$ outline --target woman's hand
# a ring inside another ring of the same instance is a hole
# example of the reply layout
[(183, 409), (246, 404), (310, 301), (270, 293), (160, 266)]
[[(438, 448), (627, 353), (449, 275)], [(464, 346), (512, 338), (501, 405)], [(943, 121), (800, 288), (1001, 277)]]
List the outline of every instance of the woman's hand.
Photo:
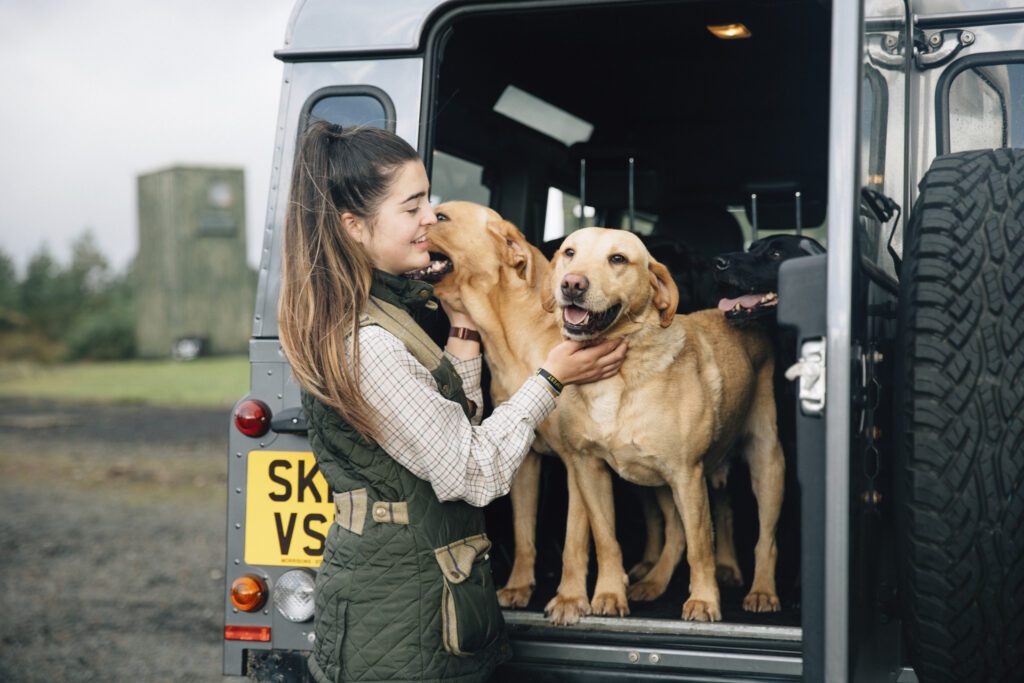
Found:
[(617, 373), (621, 367), (625, 357), (628, 345), (622, 337), (590, 346), (578, 341), (562, 341), (550, 351), (542, 367), (565, 385), (589, 383), (610, 377)]

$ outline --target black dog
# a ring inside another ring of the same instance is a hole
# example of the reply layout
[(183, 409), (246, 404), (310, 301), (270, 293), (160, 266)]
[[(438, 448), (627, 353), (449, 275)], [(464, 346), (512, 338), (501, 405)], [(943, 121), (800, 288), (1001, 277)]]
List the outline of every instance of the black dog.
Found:
[(746, 252), (733, 252), (720, 255), (714, 259), (714, 278), (724, 296), (719, 302), (718, 307), (732, 323), (740, 323), (765, 317), (772, 314), (778, 303), (778, 274), (781, 263), (790, 258), (826, 253), (824, 247), (812, 238), (794, 235), (776, 235), (754, 241)]

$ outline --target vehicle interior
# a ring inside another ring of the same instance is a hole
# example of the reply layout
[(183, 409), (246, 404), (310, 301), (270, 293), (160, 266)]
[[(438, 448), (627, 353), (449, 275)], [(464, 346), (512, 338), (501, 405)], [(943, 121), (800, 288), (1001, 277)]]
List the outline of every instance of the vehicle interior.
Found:
[[(433, 152), (431, 175), (435, 199), (470, 199), (493, 207), (550, 256), (566, 233), (583, 226), (599, 225), (638, 232), (656, 258), (669, 267), (681, 289), (680, 314), (717, 305), (709, 260), (721, 253), (741, 250), (764, 231), (803, 232), (824, 241), (828, 153), (829, 19), (826, 4), (813, 0), (661, 2), (532, 9), (457, 12), (437, 25), (427, 55), (425, 139)], [(722, 609), (725, 622), (800, 626), (800, 519), (791, 389), (777, 380), (781, 436), (787, 460), (787, 487), (779, 533), (778, 589), (783, 611), (772, 614), (748, 614), (740, 607), (752, 576), (758, 517), (745, 466), (734, 466), (730, 480), (739, 560), (748, 584), (742, 588), (722, 588)], [(544, 458), (537, 532), (537, 585), (528, 611), (540, 611), (557, 590), (566, 511), (565, 472), (556, 458)], [(627, 569), (638, 560), (645, 544), (640, 501), (616, 478), (617, 530)], [(495, 583), (503, 586), (513, 558), (511, 506), (506, 497), (488, 507)], [(689, 589), (684, 557), (666, 594), (653, 603), (631, 603), (632, 617), (678, 620)], [(709, 27), (724, 27), (725, 37), (716, 36)], [(597, 571), (591, 559), (591, 589)]]

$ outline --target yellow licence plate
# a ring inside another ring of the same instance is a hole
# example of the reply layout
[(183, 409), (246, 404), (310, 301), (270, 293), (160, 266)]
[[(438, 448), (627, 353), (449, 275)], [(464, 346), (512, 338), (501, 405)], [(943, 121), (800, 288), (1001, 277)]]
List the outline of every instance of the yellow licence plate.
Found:
[(251, 451), (248, 456), (245, 538), (245, 562), (252, 565), (305, 566), (320, 566), (328, 529), (334, 518), (334, 508), (328, 485), (320, 472), (312, 452)]

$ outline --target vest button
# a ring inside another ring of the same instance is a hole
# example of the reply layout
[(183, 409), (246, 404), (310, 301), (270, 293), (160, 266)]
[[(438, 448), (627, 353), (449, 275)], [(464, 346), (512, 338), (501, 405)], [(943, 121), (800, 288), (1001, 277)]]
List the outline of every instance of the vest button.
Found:
[(378, 517), (382, 517), (386, 516), (387, 512), (387, 511), (384, 506), (379, 506), (375, 509), (374, 514)]
[(442, 384), (442, 391), (446, 393), (449, 391), (449, 386), (448, 384), (444, 384), (443, 386)]
[(452, 571), (451, 573), (450, 571), (450, 577), (453, 579), (457, 580), (461, 578), (460, 574), (456, 571)]
[(428, 291), (424, 289), (419, 292), (419, 296), (424, 299), (428, 297)]

